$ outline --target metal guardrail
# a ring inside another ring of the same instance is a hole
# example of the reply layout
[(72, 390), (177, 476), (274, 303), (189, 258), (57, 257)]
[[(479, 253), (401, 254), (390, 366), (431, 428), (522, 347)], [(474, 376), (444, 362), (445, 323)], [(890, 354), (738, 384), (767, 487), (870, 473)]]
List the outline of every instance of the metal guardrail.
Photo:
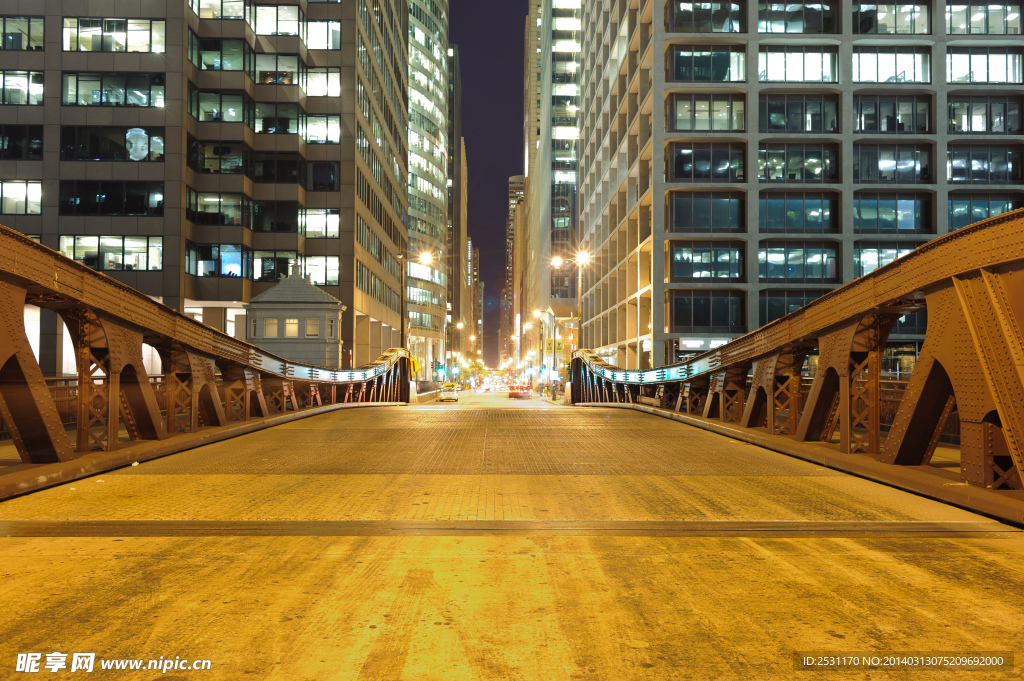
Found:
[[(356, 402), (405, 403), (409, 396), (410, 355), (406, 349), (390, 349), (372, 363), (359, 369), (341, 370), (296, 363), (215, 330), (153, 300), (134, 289), (70, 259), (10, 229), (0, 226), (0, 416), (24, 463), (66, 462), (90, 451), (116, 449), (122, 427), (132, 440), (163, 440), (180, 433), (329, 404)], [(74, 341), (78, 378), (62, 386), (44, 378), (29, 344), (24, 325), (24, 307), (27, 303), (58, 312)], [(154, 347), (162, 360), (163, 377), (148, 377), (142, 361), (143, 344)], [(75, 430), (73, 444), (65, 428), (73, 423)]]
[[(838, 427), (841, 452), (864, 453), (891, 464), (922, 465), (930, 462), (940, 438), (954, 434), (960, 438), (962, 480), (991, 489), (1024, 489), (1024, 230), (1024, 209), (982, 221), (929, 242), (905, 256), (827, 294), (800, 309), (731, 342), (680, 363), (645, 371), (627, 370), (606, 364), (593, 350), (577, 350), (572, 361), (572, 402), (577, 403), (659, 401), (664, 408), (789, 436), (800, 442), (831, 442)], [(901, 316), (924, 309), (929, 313), (926, 337), (914, 370), (897, 400), (882, 375), (882, 356), (890, 330)], [(801, 390), (804, 359), (817, 351), (818, 363), (809, 390)]]

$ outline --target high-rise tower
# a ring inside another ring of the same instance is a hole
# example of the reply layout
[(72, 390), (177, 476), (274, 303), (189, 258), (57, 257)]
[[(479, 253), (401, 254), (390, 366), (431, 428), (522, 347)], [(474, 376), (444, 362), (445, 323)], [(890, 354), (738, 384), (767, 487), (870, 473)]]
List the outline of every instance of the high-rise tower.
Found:
[[(582, 347), (597, 348), (610, 363), (629, 368), (661, 365), (714, 346), (782, 316), (843, 283), (867, 273), (939, 235), (1024, 204), (1022, 191), (1022, 56), (1020, 3), (850, 5), (834, 2), (782, 5), (736, 1), (701, 3), (612, 1), (584, 5), (580, 217), (585, 246), (594, 258), (584, 271)], [(902, 318), (890, 336), (890, 353), (912, 355), (927, 322), (923, 312)]]
[[(397, 0), (368, 1), (306, 4), (291, 0), (260, 6), (229, 0), (155, 1), (117, 14), (118, 3), (72, 0), (11, 17), (11, 5), (0, 16), (4, 41), (0, 56), (0, 221), (223, 331), (244, 337), (245, 331), (236, 321), (250, 297), (272, 287), (295, 266), (347, 306), (340, 331), (345, 365), (367, 363), (388, 347), (402, 344), (402, 259), (406, 249), (406, 79), (408, 6)], [(41, 359), (46, 373), (60, 373), (74, 357), (61, 358), (63, 332), (55, 315), (43, 313)], [(257, 337), (272, 330), (253, 329)]]
[(409, 118), (409, 171), (408, 184), (409, 206), (409, 250), (407, 294), (411, 352), (422, 368), (419, 377), (436, 380), (442, 376), (446, 353), (445, 342), (448, 319), (448, 281), (453, 269), (448, 248), (448, 182), (449, 178), (448, 99), (448, 6), (446, 0), (409, 0), (409, 85), (408, 96)]

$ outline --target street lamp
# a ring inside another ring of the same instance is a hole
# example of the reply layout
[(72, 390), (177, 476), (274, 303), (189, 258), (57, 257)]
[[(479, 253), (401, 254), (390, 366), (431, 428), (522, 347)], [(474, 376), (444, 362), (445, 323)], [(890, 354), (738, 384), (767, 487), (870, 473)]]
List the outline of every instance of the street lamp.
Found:
[(577, 267), (577, 299), (579, 307), (579, 314), (577, 336), (577, 347), (582, 347), (582, 324), (583, 302), (582, 298), (583, 290), (582, 277), (583, 273), (583, 269), (591, 260), (591, 255), (585, 251), (579, 250), (574, 258), (565, 259), (559, 256), (553, 257), (551, 262), (553, 267), (557, 269), (561, 267), (564, 263), (574, 263)]
[(591, 257), (586, 251), (579, 251), (574, 258), (566, 259), (559, 256), (553, 257), (551, 263), (553, 267), (557, 269), (566, 263), (572, 263), (577, 265), (578, 275), (577, 299), (580, 307), (580, 318), (582, 318), (582, 273), (583, 267), (590, 263)]

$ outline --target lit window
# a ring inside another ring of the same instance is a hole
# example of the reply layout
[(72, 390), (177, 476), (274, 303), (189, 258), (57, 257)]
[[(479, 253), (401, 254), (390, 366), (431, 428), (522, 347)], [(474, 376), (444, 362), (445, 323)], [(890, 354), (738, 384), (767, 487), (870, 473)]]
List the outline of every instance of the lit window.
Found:
[(788, 46), (764, 46), (760, 48), (758, 59), (758, 80), (762, 82), (838, 82), (837, 52), (835, 47), (823, 46)]
[(745, 4), (738, 2), (684, 2), (674, 1), (667, 3), (666, 31), (680, 33), (707, 33), (712, 32), (735, 33), (742, 32), (745, 21)]
[(285, 337), (290, 338), (297, 338), (299, 335), (299, 324), (298, 319), (285, 319)]
[(0, 104), (13, 105), (41, 105), (43, 101), (43, 72), (29, 71), (0, 71)]
[(11, 16), (7, 17), (0, 17), (0, 51), (7, 50), (43, 50), (44, 40), (44, 18), (40, 16), (33, 17), (25, 16)]
[(278, 337), (279, 330), (278, 329), (278, 319), (274, 318), (268, 318), (264, 320), (264, 337), (269, 338), (274, 338)]
[(62, 42), (64, 51), (105, 52), (121, 52), (164, 53), (166, 49), (166, 24), (164, 20), (109, 18), (67, 18), (63, 18), (63, 31)]
[(307, 318), (305, 321), (305, 333), (306, 337), (319, 337), (319, 319), (311, 318)]
[(920, 47), (854, 47), (852, 78), (854, 83), (899, 83), (903, 82), (926, 83), (931, 82), (930, 62), (930, 48)]
[(883, 4), (855, 2), (852, 7), (853, 17), (853, 32), (861, 34), (886, 34), (919, 35), (930, 33), (929, 8), (928, 3), (912, 4)]
[(837, 18), (839, 14), (836, 3), (824, 2), (809, 4), (778, 3), (773, 2), (767, 3), (761, 2), (758, 7), (758, 33), (828, 34), (838, 32)]
[(41, 181), (9, 180), (0, 180), (0, 214), (41, 214)]

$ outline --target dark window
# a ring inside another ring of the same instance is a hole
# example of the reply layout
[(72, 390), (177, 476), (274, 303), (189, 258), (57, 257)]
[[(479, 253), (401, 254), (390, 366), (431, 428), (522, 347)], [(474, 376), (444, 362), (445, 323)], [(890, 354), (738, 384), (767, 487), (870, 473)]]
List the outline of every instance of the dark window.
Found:
[(1020, 183), (1022, 179), (1021, 164), (1021, 148), (1016, 146), (978, 145), (950, 145), (947, 152), (947, 181), (952, 183), (999, 184)]
[(0, 160), (42, 160), (43, 127), (39, 125), (28, 126), (24, 125), (0, 125)]
[(745, 242), (672, 241), (670, 247), (671, 269), (671, 281), (676, 282), (710, 283), (715, 282), (745, 282)]
[(853, 178), (854, 183), (877, 184), (909, 184), (933, 182), (930, 163), (931, 147), (927, 145), (911, 145), (907, 144), (889, 145), (881, 145), (858, 143), (854, 145)]
[(72, 181), (66, 180), (60, 182), (60, 215), (146, 216), (162, 216), (164, 204), (163, 182), (119, 181)]
[(925, 335), (927, 328), (927, 309), (911, 313), (899, 318), (891, 333), (898, 335)]
[(746, 332), (746, 299), (744, 293), (725, 290), (721, 291), (683, 289), (671, 291), (672, 315), (672, 333), (686, 332), (738, 334)]
[(252, 199), (240, 194), (209, 192), (197, 192), (191, 188), (187, 188), (186, 195), (186, 218), (196, 224), (211, 225), (235, 225), (252, 229), (254, 209)]
[(929, 195), (911, 194), (890, 194), (866, 192), (855, 192), (853, 206), (854, 232), (859, 233), (934, 233), (934, 226), (931, 216), (931, 199)]
[(949, 220), (949, 230), (953, 231), (988, 218), (997, 216), (1010, 211), (1024, 208), (1024, 195), (1018, 194), (969, 194), (951, 193), (948, 200)]
[(823, 233), (840, 231), (839, 220), (838, 200), (834, 194), (817, 192), (762, 192), (759, 199), (759, 227), (761, 232), (802, 232)]
[(306, 65), (298, 55), (278, 54), (255, 54), (255, 64), (256, 74), (254, 78), (258, 83), (267, 84), (290, 85), (305, 85)]
[(833, 183), (839, 180), (838, 145), (822, 144), (762, 144), (759, 150), (759, 182)]
[(254, 231), (268, 232), (297, 233), (299, 225), (299, 204), (294, 201), (257, 201), (255, 218)]
[(669, 232), (741, 232), (745, 230), (745, 194), (736, 192), (715, 192), (711, 193), (693, 192), (671, 192), (670, 197), (671, 222)]
[(247, 177), (253, 178), (254, 174), (252, 149), (240, 141), (200, 141), (189, 135), (187, 139), (188, 149), (188, 166), (197, 172), (204, 173), (229, 174), (243, 174)]
[(336, 191), (340, 190), (340, 166), (338, 162), (334, 161), (316, 161), (307, 164), (307, 174), (305, 180), (305, 187), (307, 191)]
[(61, 126), (61, 160), (82, 161), (164, 161), (164, 127), (105, 127), (83, 126)]
[(759, 248), (759, 277), (762, 282), (785, 281), (796, 283), (839, 282), (837, 262), (837, 246), (836, 242), (820, 241), (761, 241)]
[(667, 80), (671, 82), (734, 82), (746, 80), (744, 46), (681, 45), (683, 46), (673, 46), (670, 57)]
[(881, 96), (863, 95), (854, 95), (854, 132), (887, 133), (924, 133), (931, 132), (930, 118), (931, 98), (926, 96), (907, 96), (885, 95)]
[(257, 102), (255, 106), (255, 132), (265, 134), (305, 134), (305, 113), (298, 104), (290, 103), (271, 103)]
[(256, 57), (252, 49), (245, 40), (237, 39), (200, 38), (190, 31), (188, 44), (189, 60), (198, 68), (202, 70), (225, 71), (242, 71), (246, 73), (254, 80), (256, 79)]
[(303, 173), (304, 159), (298, 154), (294, 152), (269, 152), (255, 151), (254, 156), (254, 170), (253, 179), (257, 182), (297, 184)]
[(774, 290), (762, 290), (759, 295), (759, 322), (762, 326), (792, 313), (809, 304), (821, 296), (829, 292), (827, 289), (815, 290), (795, 290), (778, 289)]
[(669, 176), (669, 181), (704, 182), (744, 182), (744, 156), (745, 146), (741, 143), (676, 143), (671, 146)]
[(837, 97), (829, 95), (804, 95), (796, 94), (786, 95), (759, 95), (759, 128), (761, 132), (839, 132), (838, 112), (839, 106)]

